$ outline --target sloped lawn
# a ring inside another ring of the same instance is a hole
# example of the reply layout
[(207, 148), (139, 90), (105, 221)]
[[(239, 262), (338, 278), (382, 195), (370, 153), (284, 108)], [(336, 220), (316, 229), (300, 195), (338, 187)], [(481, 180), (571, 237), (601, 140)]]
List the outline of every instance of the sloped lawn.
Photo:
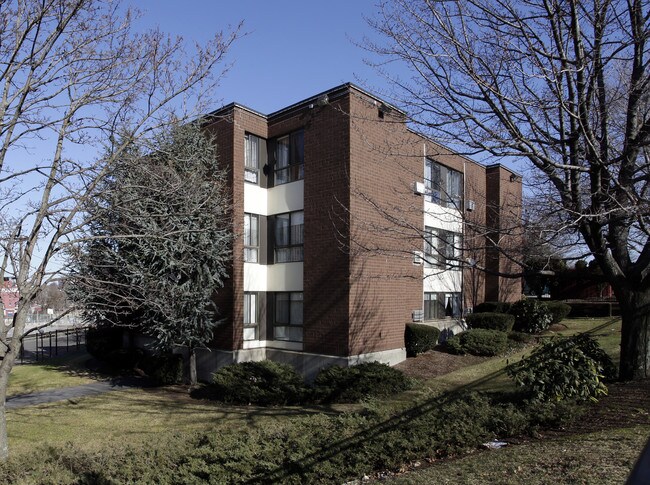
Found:
[[(601, 476), (625, 477), (650, 429), (650, 403), (628, 398), (629, 410), (616, 414), (633, 388), (613, 385), (611, 395), (586, 411), (586, 417), (576, 423), (590, 423), (595, 429), (576, 424), (574, 428), (549, 431), (529, 422), (531, 411), (484, 397), (471, 391), (514, 391), (503, 370), (508, 361), (518, 360), (530, 348), (492, 359), (440, 356), (439, 352), (426, 353), (399, 366), (419, 379), (417, 388), (385, 401), (334, 407), (237, 407), (190, 399), (182, 388), (122, 391), (69, 402), (25, 408), (8, 413), (10, 441), (14, 457), (0, 472), (16, 483), (77, 483), (82, 476), (86, 482), (191, 483), (213, 482), (218, 483), (340, 483), (367, 475), (374, 478), (409, 469), (409, 464), (419, 463), (416, 471), (392, 477), (400, 483), (563, 483), (572, 482), (597, 483)], [(618, 331), (615, 322), (578, 320), (555, 330), (561, 333), (590, 330), (604, 343), (604, 347), (616, 358)], [(495, 436), (515, 438), (509, 448), (477, 453), (477, 445)], [(545, 416), (546, 423), (572, 411), (558, 406), (556, 415)], [(604, 430), (604, 417), (614, 414), (622, 417)], [(620, 454), (616, 461), (604, 461), (619, 442)]]

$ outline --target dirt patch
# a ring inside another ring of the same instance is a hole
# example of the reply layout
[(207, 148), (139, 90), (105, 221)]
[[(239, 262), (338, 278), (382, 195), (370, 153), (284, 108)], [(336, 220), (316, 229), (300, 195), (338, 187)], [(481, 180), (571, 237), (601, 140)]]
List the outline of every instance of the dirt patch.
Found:
[(477, 364), (491, 358), (468, 355), (458, 355), (452, 354), (436, 349), (424, 353), (412, 358), (408, 358), (404, 361), (396, 365), (395, 368), (399, 369), (406, 375), (413, 378), (422, 379), (428, 379), (447, 374), (461, 368)]

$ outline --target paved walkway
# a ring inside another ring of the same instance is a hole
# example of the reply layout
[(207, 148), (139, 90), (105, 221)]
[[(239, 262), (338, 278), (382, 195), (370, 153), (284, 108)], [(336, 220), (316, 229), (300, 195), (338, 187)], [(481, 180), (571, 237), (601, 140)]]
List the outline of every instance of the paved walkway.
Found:
[(6, 403), (6, 409), (13, 409), (42, 404), (96, 395), (114, 391), (137, 387), (151, 387), (150, 382), (146, 379), (134, 377), (129, 377), (106, 381), (99, 381), (83, 385), (48, 390), (40, 392), (12, 396), (7, 398)]

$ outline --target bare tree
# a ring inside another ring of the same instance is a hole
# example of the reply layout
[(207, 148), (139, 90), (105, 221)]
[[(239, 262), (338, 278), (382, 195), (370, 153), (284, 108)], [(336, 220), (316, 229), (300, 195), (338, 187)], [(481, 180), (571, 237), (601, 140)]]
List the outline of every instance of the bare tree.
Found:
[(531, 0), (523, 3), (506, 0), (472, 1), (394, 0), (382, 2), (378, 16), (369, 22), (384, 39), (368, 46), (383, 58), (383, 67), (392, 65), (385, 59), (396, 60), (409, 68), (409, 78), (392, 74), (387, 67), (380, 68), (393, 81), (395, 100), (409, 112), (412, 121), (426, 133), (473, 153), (489, 154), (497, 158), (517, 157), (526, 161), (533, 170), (536, 192), (547, 199), (550, 211), (557, 215), (558, 231), (576, 231), (598, 263), (617, 296), (622, 312), (620, 379), (647, 378), (650, 365), (650, 204), (648, 193), (650, 177), (649, 139), (650, 135), (648, 40), (650, 32), (650, 3), (639, 0), (626, 2), (561, 0)]
[(204, 110), (225, 67), (222, 58), (237, 36), (238, 28), (226, 33), (217, 33), (211, 41), (187, 51), (182, 38), (173, 38), (158, 31), (139, 33), (134, 31), (135, 12), (112, 0), (14, 0), (0, 3), (0, 215), (1, 276), (14, 278), (20, 293), (20, 300), (12, 322), (0, 330), (0, 459), (8, 456), (4, 402), (9, 376), (27, 331), (25, 325), (30, 307), (45, 284), (61, 270), (60, 251), (74, 242), (81, 221), (79, 213), (84, 201), (127, 147), (146, 139), (173, 121), (185, 119)]

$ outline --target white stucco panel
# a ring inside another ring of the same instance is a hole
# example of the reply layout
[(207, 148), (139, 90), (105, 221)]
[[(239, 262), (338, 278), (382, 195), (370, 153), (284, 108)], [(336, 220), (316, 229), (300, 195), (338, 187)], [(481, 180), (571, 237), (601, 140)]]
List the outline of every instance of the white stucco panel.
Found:
[(428, 202), (425, 202), (424, 209), (424, 225), (427, 226), (457, 233), (462, 233), (462, 214), (456, 209), (443, 207), (439, 205)]
[(252, 263), (244, 263), (244, 291), (267, 291), (268, 270), (269, 266)]
[(244, 212), (263, 215), (268, 215), (268, 205), (267, 200), (268, 198), (267, 189), (260, 188), (259, 186), (249, 183), (244, 183)]
[(267, 203), (268, 213), (264, 215), (270, 215), (302, 210), (304, 209), (304, 180), (281, 185), (268, 189), (268, 198)]
[(456, 292), (461, 292), (462, 288), (462, 278), (461, 271), (452, 270), (441, 272), (435, 268), (425, 268), (424, 271), (423, 292), (443, 292), (447, 293)]
[(281, 263), (267, 266), (268, 270), (267, 281), (267, 291), (303, 291), (303, 262), (294, 262), (292, 263)]

